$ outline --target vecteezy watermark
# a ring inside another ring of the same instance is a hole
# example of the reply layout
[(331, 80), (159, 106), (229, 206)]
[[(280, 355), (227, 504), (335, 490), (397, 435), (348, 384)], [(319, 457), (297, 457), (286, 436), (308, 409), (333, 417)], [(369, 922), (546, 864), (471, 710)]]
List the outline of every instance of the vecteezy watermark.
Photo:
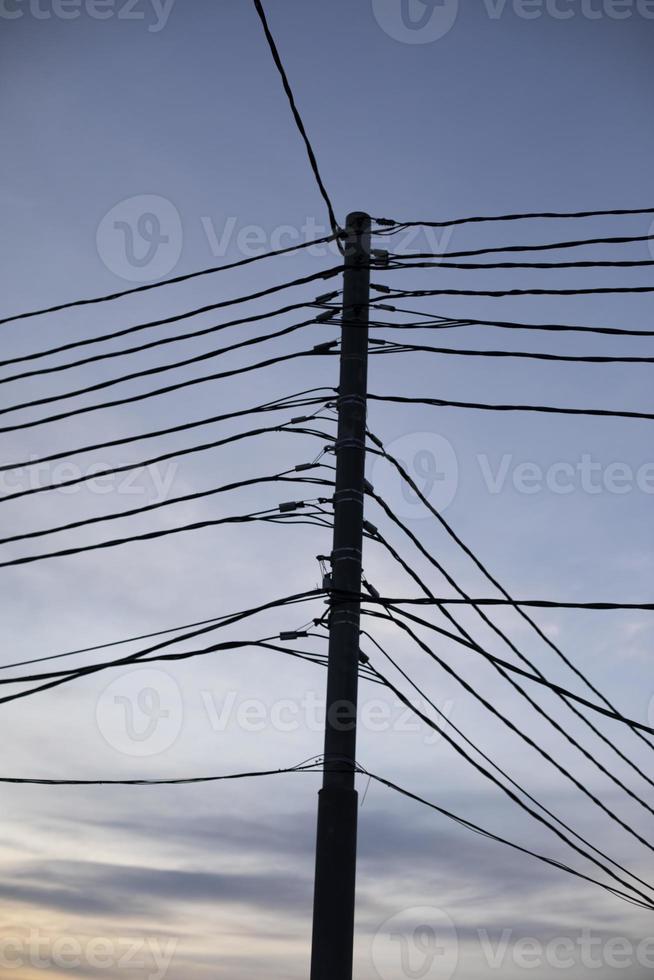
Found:
[(114, 680), (104, 689), (96, 704), (96, 719), (98, 727), (107, 744), (122, 754), (137, 757), (147, 757), (163, 753), (174, 744), (182, 731), (184, 716), (183, 700), (180, 689), (173, 677), (162, 670), (151, 668), (141, 668), (125, 674)]
[[(654, 495), (654, 462), (646, 461), (638, 465), (614, 460), (607, 462), (594, 458), (591, 453), (582, 453), (576, 460), (556, 460), (546, 464), (523, 459), (511, 453), (494, 455), (479, 453), (472, 457), (472, 468), (467, 469), (467, 479), (480, 482), (482, 491), (492, 496), (510, 492), (530, 496), (549, 494), (565, 497), (576, 494), (627, 496), (637, 494)], [(405, 519), (420, 519), (430, 516), (425, 501), (441, 513), (456, 499), (461, 480), (459, 461), (461, 456), (445, 436), (429, 431), (406, 434), (387, 444), (386, 449), (406, 473), (424, 499), (419, 496), (394, 463), (382, 457), (376, 457), (371, 472), (371, 483), (379, 490), (398, 516)]]
[(577, 935), (556, 936), (546, 939), (518, 935), (511, 929), (505, 929), (495, 936), (486, 929), (478, 929), (476, 935), (484, 961), (489, 970), (504, 971), (508, 968), (531, 971), (547, 968), (560, 971), (575, 971), (577, 976), (580, 969), (596, 971), (602, 969), (622, 970), (639, 967), (646, 969), (654, 969), (654, 936), (636, 942), (626, 937), (601, 935), (590, 929), (584, 929)]
[(453, 922), (444, 911), (436, 907), (427, 906), (410, 908), (397, 913), (385, 921), (377, 931), (372, 941), (371, 956), (373, 967), (380, 980), (450, 980), (457, 970), (459, 955), (457, 932)]
[[(170, 675), (156, 669), (142, 668), (114, 680), (100, 695), (96, 709), (97, 724), (105, 741), (119, 753), (131, 756), (150, 756), (164, 752), (174, 744), (182, 733), (185, 714), (179, 688)], [(326, 700), (324, 695), (308, 689), (300, 698), (266, 700), (245, 696), (233, 689), (218, 694), (205, 688), (199, 692), (198, 702), (187, 710), (195, 725), (204, 724), (208, 734), (222, 736), (230, 732), (253, 734), (268, 732), (290, 735), (300, 732), (319, 733), (325, 729)], [(442, 739), (440, 733), (425, 726), (411, 707), (399, 705), (380, 698), (364, 697), (360, 699), (357, 714), (357, 727), (373, 734), (420, 735), (424, 745), (434, 746)], [(335, 706), (331, 717), (335, 728), (346, 731), (352, 728), (354, 714), (349, 705), (343, 702)], [(449, 698), (436, 705), (442, 717), (449, 720), (456, 703)], [(418, 710), (427, 711), (428, 705), (417, 700), (414, 705)]]
[[(509, 15), (525, 21), (536, 21), (546, 17), (560, 21), (579, 19), (590, 21), (609, 20), (622, 21), (637, 17), (647, 20), (654, 20), (654, 0), (483, 0), (481, 6), (490, 21), (498, 21)], [(459, 0), (372, 0), (372, 7), (375, 19), (384, 32), (394, 40), (408, 44), (429, 44), (447, 36), (457, 21), (459, 9)]]
[(483, 928), (472, 930), (466, 929), (465, 944), (458, 936), (456, 927), (450, 917), (440, 909), (431, 907), (417, 907), (400, 911), (383, 923), (374, 936), (371, 951), (372, 964), (380, 980), (450, 980), (455, 973), (464, 975), (464, 959), (475, 961), (477, 971), (482, 962), (486, 972), (514, 976), (518, 970), (533, 974), (537, 970), (560, 971), (578, 977), (580, 971), (654, 969), (654, 936), (639, 939), (605, 934), (586, 928), (578, 932), (542, 937), (529, 936), (510, 928), (493, 931)]
[(146, 496), (151, 503), (161, 503), (169, 497), (178, 472), (178, 465), (175, 461), (165, 465), (152, 463), (142, 468), (124, 472), (113, 472), (111, 467), (101, 463), (94, 463), (83, 466), (69, 460), (54, 463), (46, 462), (30, 464), (5, 472), (0, 472), (0, 495), (9, 497), (13, 494), (38, 490), (42, 486), (51, 486), (55, 492), (71, 496), (81, 491), (102, 496), (114, 493), (121, 496)]
[(454, 27), (458, 14), (459, 0), (372, 0), (372, 6), (375, 19), (384, 32), (394, 40), (408, 44), (425, 44), (432, 43), (444, 37)]
[[(440, 512), (446, 509), (455, 498), (459, 481), (459, 466), (456, 453), (451, 443), (444, 437), (435, 432), (424, 431), (407, 434), (392, 441), (386, 447), (388, 452), (401, 466), (432, 506)], [(383, 487), (383, 495), (393, 510), (402, 518), (417, 518), (430, 516), (422, 501), (394, 464), (383, 457), (376, 457), (371, 473), (372, 485)]]
[(116, 204), (101, 220), (96, 233), (96, 243), (99, 256), (108, 269), (129, 282), (149, 282), (164, 277), (174, 270), (181, 256), (183, 241), (182, 222), (177, 208), (165, 197), (150, 194), (130, 197)]
[[(172, 272), (180, 259), (185, 238), (178, 208), (168, 199), (160, 195), (140, 194), (125, 199), (115, 204), (102, 218), (96, 231), (96, 245), (100, 259), (111, 272), (130, 282), (149, 282), (163, 277)], [(229, 253), (248, 260), (270, 252), (281, 252), (291, 256), (298, 247), (311, 258), (333, 259), (336, 264), (342, 261), (337, 242), (331, 238), (331, 228), (314, 216), (308, 216), (298, 225), (282, 224), (271, 227), (255, 224), (244, 224), (235, 214), (218, 219), (209, 214), (185, 215), (183, 225), (199, 235), (207, 254), (207, 261), (224, 259)], [(398, 231), (393, 240), (393, 253), (402, 254), (427, 250), (437, 256), (446, 253), (455, 232), (454, 228), (436, 229), (425, 227), (412, 227)]]
[(106, 937), (80, 938), (63, 934), (53, 935), (41, 930), (31, 930), (15, 935), (4, 933), (0, 938), (0, 970), (53, 970), (60, 971), (79, 970), (84, 974), (93, 971), (130, 971), (131, 976), (137, 972), (147, 980), (164, 980), (171, 966), (178, 944), (177, 939), (167, 939), (164, 943), (153, 937), (112, 938)]
[(0, 19), (15, 20), (27, 17), (40, 21), (58, 20), (71, 21), (85, 16), (92, 20), (105, 21), (112, 19), (129, 22), (139, 22), (145, 24), (149, 33), (158, 33), (167, 25), (175, 0), (0, 0)]

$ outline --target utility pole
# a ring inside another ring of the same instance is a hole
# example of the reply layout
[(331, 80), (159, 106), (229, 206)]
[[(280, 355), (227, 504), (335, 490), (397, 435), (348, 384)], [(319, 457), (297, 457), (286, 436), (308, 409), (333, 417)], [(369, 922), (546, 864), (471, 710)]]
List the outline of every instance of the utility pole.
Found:
[[(338, 417), (332, 563), (332, 599), (329, 623), (329, 652), (323, 786), (319, 794), (311, 980), (351, 980), (353, 959), (358, 797), (355, 787), (356, 729), (359, 656), (360, 601), (362, 565), (370, 265), (370, 216), (356, 211), (347, 216), (346, 228)], [(356, 598), (343, 600), (341, 593), (355, 594)]]

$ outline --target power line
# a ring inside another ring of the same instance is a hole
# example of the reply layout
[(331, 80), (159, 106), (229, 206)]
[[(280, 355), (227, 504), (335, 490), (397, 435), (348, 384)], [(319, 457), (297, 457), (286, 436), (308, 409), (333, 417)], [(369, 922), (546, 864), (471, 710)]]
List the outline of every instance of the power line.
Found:
[(591, 417), (602, 417), (625, 418), (647, 420), (654, 420), (654, 414), (631, 411), (571, 408), (548, 406), (520, 405), (507, 405), (457, 401), (431, 398), (380, 395), (369, 393), (367, 398), (390, 403), (420, 404), (438, 407), (449, 407), (485, 411), (510, 412), (524, 412), (586, 416)]
[(481, 255), (523, 252), (534, 252), (559, 250), (597, 245), (616, 245), (650, 242), (654, 240), (654, 234), (635, 236), (623, 236), (603, 238), (593, 238), (574, 240), (568, 240), (537, 244), (519, 244), (496, 246), (446, 252), (389, 253), (389, 260), (403, 260), (441, 259), (450, 260), (454, 258), (470, 258)]
[(334, 233), (315, 240), (304, 242), (255, 256), (248, 257), (226, 264), (220, 265), (127, 289), (122, 291), (91, 298), (79, 299), (37, 310), (12, 315), (0, 319), (0, 325), (15, 321), (37, 316), (54, 313), (68, 309), (110, 301), (159, 288), (163, 286), (180, 283), (219, 272), (230, 270), (268, 258), (284, 255), (319, 244), (323, 244), (334, 240)]
[(614, 356), (592, 355), (563, 355), (547, 353), (519, 351), (495, 350), (482, 350), (455, 348), (444, 348), (422, 344), (397, 343), (376, 340), (383, 345), (382, 349), (370, 351), (376, 354), (422, 352), (454, 356), (500, 358), (529, 359), (553, 362), (561, 362), (595, 364), (626, 363), (654, 363), (654, 356)]
[(485, 263), (459, 263), (444, 261), (411, 261), (411, 255), (402, 260), (399, 256), (393, 258), (390, 264), (379, 267), (396, 270), (407, 269), (429, 269), (434, 268), (464, 270), (470, 271), (527, 269), (546, 270), (576, 269), (619, 268), (633, 268), (650, 267), (654, 265), (654, 260), (599, 260), (544, 262), (507, 262)]
[(254, 5), (263, 27), (264, 32), (272, 57), (281, 79), (295, 123), (304, 143), (311, 168), (321, 195), (327, 208), (330, 224), (334, 237), (338, 237), (341, 231), (336, 220), (334, 209), (320, 174), (315, 153), (309, 139), (302, 119), (296, 104), (295, 98), (275, 42), (270, 30), (262, 4), (259, 0), (254, 0)]
[[(636, 286), (632, 287), (605, 287), (562, 289), (547, 289), (539, 288), (499, 290), (465, 290), (461, 289), (397, 290), (393, 292), (386, 287), (382, 291), (391, 293), (393, 298), (440, 296), (476, 296), (493, 298), (527, 296), (541, 296), (545, 295), (562, 296), (596, 295), (607, 294), (640, 294), (654, 292), (654, 286)], [(372, 285), (372, 289), (381, 287)]]
[(223, 775), (152, 779), (96, 779), (92, 780), (74, 779), (44, 779), (0, 776), (0, 784), (55, 786), (101, 786), (105, 785), (122, 786), (144, 786), (185, 785), (240, 780), (302, 772), (322, 773), (322, 767), (300, 765), (286, 768), (238, 773)]
[(426, 220), (400, 221), (387, 218), (377, 218), (373, 219), (377, 224), (385, 226), (390, 225), (394, 231), (396, 227), (403, 228), (420, 226), (431, 227), (449, 227), (457, 225), (492, 222), (514, 221), (529, 219), (567, 219), (650, 214), (654, 214), (654, 208), (645, 208), (643, 209), (621, 209), (590, 211), (564, 212), (551, 212), (513, 213), (490, 216), (476, 216), (437, 221)]
[(503, 329), (560, 332), (573, 332), (588, 333), (604, 335), (646, 337), (654, 336), (654, 330), (645, 330), (560, 324), (539, 324), (497, 320), (483, 320), (472, 318), (453, 320), (441, 317), (421, 311), (410, 310), (383, 303), (375, 303), (372, 308), (422, 317), (430, 317), (436, 322), (432, 323), (407, 324), (403, 323), (384, 323), (383, 327), (402, 329), (447, 329), (470, 326), (489, 326)]

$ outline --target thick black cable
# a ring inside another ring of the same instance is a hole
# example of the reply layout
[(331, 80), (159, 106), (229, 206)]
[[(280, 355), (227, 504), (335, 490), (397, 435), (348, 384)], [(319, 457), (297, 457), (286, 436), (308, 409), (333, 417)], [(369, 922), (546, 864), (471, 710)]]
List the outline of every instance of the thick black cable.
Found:
[(294, 120), (305, 146), (310, 165), (321, 195), (324, 201), (328, 212), (330, 225), (334, 236), (338, 236), (340, 229), (336, 220), (334, 209), (322, 179), (314, 150), (309, 139), (295, 100), (286, 72), (268, 24), (261, 0), (254, 0), (254, 5), (261, 22), (272, 57), (281, 79), (284, 91), (287, 97)]
[(385, 323), (384, 327), (401, 329), (405, 328), (447, 329), (470, 326), (487, 326), (505, 329), (556, 332), (574, 332), (618, 336), (636, 336), (649, 337), (654, 336), (654, 330), (645, 330), (605, 327), (598, 327), (561, 324), (529, 324), (512, 321), (492, 320), (483, 320), (472, 318), (453, 320), (422, 311), (410, 310), (383, 303), (372, 304), (370, 308), (421, 317), (430, 317), (435, 323), (406, 324), (402, 323)]
[(596, 238), (560, 241), (542, 244), (522, 244), (487, 247), (483, 248), (444, 252), (389, 253), (389, 260), (405, 260), (440, 259), (449, 260), (453, 258), (470, 258), (481, 255), (524, 252), (534, 252), (559, 250), (597, 245), (630, 244), (654, 241), (654, 234), (636, 236), (617, 236), (605, 238)]
[[(654, 286), (635, 286), (633, 287), (602, 287), (566, 289), (550, 289), (538, 288), (522, 289), (488, 290), (440, 289), (408, 290), (397, 290), (391, 294), (393, 298), (397, 298), (443, 296), (474, 296), (495, 298), (499, 297), (540, 296), (548, 295), (555, 296), (570, 296), (612, 294), (641, 294), (654, 292)], [(375, 287), (371, 283), (371, 289)]]
[(96, 779), (92, 780), (74, 779), (46, 779), (10, 777), (0, 776), (0, 784), (54, 786), (149, 786), (186, 785), (238, 780), (302, 772), (321, 774), (323, 770), (314, 766), (297, 766), (281, 769), (257, 771), (213, 776), (151, 779)]
[(0, 319), (0, 325), (14, 321), (57, 312), (71, 308), (101, 303), (144, 292), (159, 288), (166, 285), (177, 284), (208, 275), (241, 267), (263, 259), (280, 256), (316, 245), (331, 241), (335, 238), (333, 233), (315, 240), (304, 242), (276, 250), (217, 266), (130, 288), (125, 290), (87, 299), (79, 299), (37, 310), (12, 315)]
[(467, 224), (513, 221), (531, 219), (572, 219), (598, 217), (654, 214), (654, 208), (645, 208), (643, 209), (618, 209), (593, 211), (512, 213), (492, 216), (476, 216), (438, 221), (399, 221), (387, 218), (377, 218), (373, 219), (377, 224), (397, 226), (403, 228), (420, 226), (441, 228)]
[(371, 351), (371, 353), (402, 353), (421, 352), (452, 356), (525, 359), (530, 359), (543, 361), (594, 364), (627, 363), (638, 363), (649, 364), (654, 363), (654, 356), (615, 356), (593, 355), (565, 355), (537, 352), (497, 350), (485, 350), (454, 348), (444, 348), (423, 344), (396, 343), (384, 342), (383, 346), (378, 350)]
[[(529, 615), (514, 601), (509, 593), (456, 532), (442, 515), (431, 503), (412, 479), (410, 475), (398, 460), (388, 453), (380, 440), (369, 431), (368, 436), (418, 496), (423, 504), (437, 520), (450, 537), (506, 600), (532, 628), (536, 633), (588, 689), (615, 713), (620, 714), (610, 700), (606, 698), (590, 680), (547, 635)], [(647, 746), (654, 750), (654, 745), (636, 729), (633, 730)]]
[(389, 265), (379, 266), (379, 268), (399, 270), (404, 269), (428, 269), (432, 268), (477, 271), (490, 270), (506, 270), (525, 269), (548, 270), (575, 269), (617, 268), (637, 268), (654, 266), (654, 260), (590, 260), (547, 262), (504, 262), (482, 263), (458, 263), (439, 260), (435, 261), (400, 261), (399, 257), (395, 257)]
[(380, 395), (369, 393), (367, 397), (374, 400), (392, 403), (413, 404), (420, 404), (438, 407), (448, 407), (484, 411), (511, 412), (527, 412), (547, 414), (555, 414), (596, 417), (624, 418), (646, 420), (654, 420), (654, 414), (641, 412), (597, 409), (589, 409), (548, 406), (520, 405), (508, 405), (468, 402), (430, 398)]

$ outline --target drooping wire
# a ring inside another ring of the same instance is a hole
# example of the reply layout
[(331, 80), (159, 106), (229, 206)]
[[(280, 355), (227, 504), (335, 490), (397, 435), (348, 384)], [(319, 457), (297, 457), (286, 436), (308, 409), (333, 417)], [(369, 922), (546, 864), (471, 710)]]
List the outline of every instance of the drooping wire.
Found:
[(384, 226), (391, 226), (391, 232), (396, 229), (420, 226), (441, 228), (467, 224), (514, 221), (532, 219), (573, 219), (612, 216), (626, 216), (633, 215), (654, 214), (654, 208), (644, 208), (642, 209), (621, 209), (567, 212), (540, 212), (512, 213), (489, 216), (476, 216), (437, 221), (427, 220), (398, 221), (387, 218), (378, 218), (372, 219), (378, 224)]

